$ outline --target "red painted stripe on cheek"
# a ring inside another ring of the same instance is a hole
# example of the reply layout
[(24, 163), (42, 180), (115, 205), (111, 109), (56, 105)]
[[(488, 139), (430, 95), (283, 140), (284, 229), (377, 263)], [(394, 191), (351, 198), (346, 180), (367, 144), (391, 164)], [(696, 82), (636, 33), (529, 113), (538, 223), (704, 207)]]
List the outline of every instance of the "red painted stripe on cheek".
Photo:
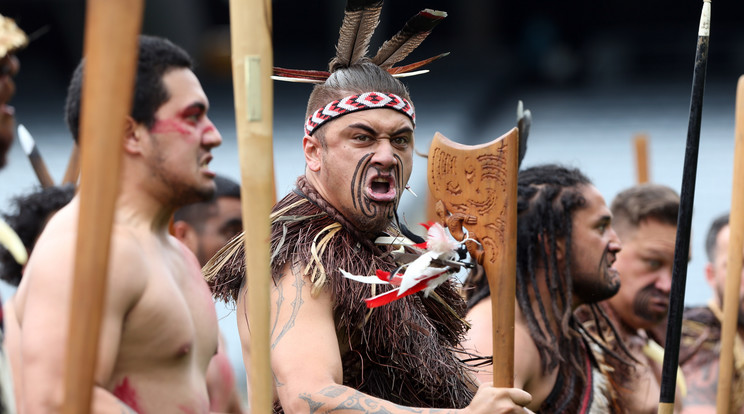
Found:
[(181, 121), (170, 119), (160, 120), (156, 121), (151, 130), (152, 133), (178, 133), (184, 135), (188, 134), (191, 132), (190, 128)]

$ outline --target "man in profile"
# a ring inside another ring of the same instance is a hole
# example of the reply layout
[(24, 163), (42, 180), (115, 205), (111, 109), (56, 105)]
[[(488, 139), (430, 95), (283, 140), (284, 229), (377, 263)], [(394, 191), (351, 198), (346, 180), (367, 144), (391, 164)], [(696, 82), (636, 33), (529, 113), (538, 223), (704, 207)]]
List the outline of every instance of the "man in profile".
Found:
[[(134, 100), (130, 114), (120, 129), (112, 128), (111, 132), (122, 145), (121, 180), (112, 229), (106, 295), (94, 381), (92, 412), (180, 413), (187, 412), (203, 414), (209, 411), (206, 377), (207, 366), (218, 348), (217, 320), (213, 301), (194, 254), (167, 231), (170, 218), (176, 209), (189, 203), (209, 199), (215, 191), (214, 173), (207, 167), (212, 158), (210, 151), (221, 143), (221, 136), (207, 116), (209, 102), (192, 69), (191, 59), (182, 49), (163, 38), (140, 36)], [(15, 390), (21, 411), (32, 413), (58, 413), (62, 410), (68, 325), (78, 223), (88, 218), (79, 216), (80, 201), (77, 196), (51, 218), (36, 244), (16, 294), (7, 306), (8, 348), (14, 368), (23, 372)], [(66, 120), (74, 138), (78, 140), (83, 65), (82, 61), (74, 73), (68, 92)]]

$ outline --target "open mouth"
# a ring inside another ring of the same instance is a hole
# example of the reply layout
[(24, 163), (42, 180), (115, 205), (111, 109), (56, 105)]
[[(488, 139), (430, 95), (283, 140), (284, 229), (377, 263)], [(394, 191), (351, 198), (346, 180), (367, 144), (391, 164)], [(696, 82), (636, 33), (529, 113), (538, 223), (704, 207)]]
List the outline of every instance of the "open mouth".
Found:
[(369, 180), (366, 187), (367, 196), (374, 201), (387, 202), (394, 200), (396, 196), (395, 181), (392, 176), (383, 176), (377, 175)]

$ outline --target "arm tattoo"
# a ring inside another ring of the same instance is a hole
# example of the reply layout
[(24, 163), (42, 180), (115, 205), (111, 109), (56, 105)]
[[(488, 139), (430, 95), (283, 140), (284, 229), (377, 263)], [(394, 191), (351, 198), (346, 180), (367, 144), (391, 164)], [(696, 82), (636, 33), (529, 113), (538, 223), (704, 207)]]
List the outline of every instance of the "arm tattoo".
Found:
[[(291, 302), (292, 310), (291, 316), (271, 345), (271, 349), (274, 349), (284, 335), (294, 326), (296, 318), (300, 308), (304, 302), (302, 298), (302, 289), (305, 283), (302, 278), (302, 275), (292, 271), (295, 279), (293, 285), (296, 289), (296, 298)], [(283, 301), (283, 296), (280, 290), (280, 296), (277, 301), (277, 318), (278, 318), (280, 307)]]
[(304, 393), (298, 397), (308, 403), (310, 413), (342, 411), (354, 411), (362, 413), (386, 414), (392, 413), (391, 409), (397, 412), (416, 413), (422, 413), (426, 411), (440, 413), (455, 413), (457, 410), (427, 410), (419, 408), (406, 407), (394, 404), (381, 399), (372, 397), (350, 388), (338, 385), (334, 385), (326, 388), (314, 394)]
[[(715, 406), (717, 394), (717, 386), (719, 370), (719, 361), (715, 360), (704, 363), (696, 363), (693, 359), (692, 369), (686, 369), (686, 380), (688, 388), (688, 393), (683, 402), (685, 406)], [(691, 366), (688, 362), (687, 366)]]
[[(278, 310), (280, 309), (284, 301), (284, 297), (283, 286), (280, 284), (275, 284), (275, 288), (278, 296), (276, 301), (276, 305), (277, 309), (274, 322), (273, 322), (270, 334), (270, 337), (274, 337), (274, 333), (276, 329), (277, 323), (278, 325), (279, 314)], [(272, 348), (273, 350), (273, 345)]]

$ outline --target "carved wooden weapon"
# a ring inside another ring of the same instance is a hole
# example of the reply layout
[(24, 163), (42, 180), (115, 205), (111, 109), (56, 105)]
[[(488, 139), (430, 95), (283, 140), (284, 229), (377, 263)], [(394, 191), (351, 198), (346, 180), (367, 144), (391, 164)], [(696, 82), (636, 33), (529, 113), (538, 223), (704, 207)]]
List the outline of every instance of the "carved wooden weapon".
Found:
[(514, 324), (516, 269), (517, 191), (518, 156), (519, 148), (517, 127), (490, 143), (473, 146), (468, 146), (452, 142), (439, 133), (435, 134), (428, 155), (428, 177), (431, 194), (441, 203), (440, 217), (456, 239), (463, 240), (463, 227), (468, 233), (468, 237), (477, 240), (480, 246), (473, 242), (467, 242), (469, 252), (484, 268), (491, 292), (493, 332), (493, 382), (495, 387), (513, 387), (514, 357)]

